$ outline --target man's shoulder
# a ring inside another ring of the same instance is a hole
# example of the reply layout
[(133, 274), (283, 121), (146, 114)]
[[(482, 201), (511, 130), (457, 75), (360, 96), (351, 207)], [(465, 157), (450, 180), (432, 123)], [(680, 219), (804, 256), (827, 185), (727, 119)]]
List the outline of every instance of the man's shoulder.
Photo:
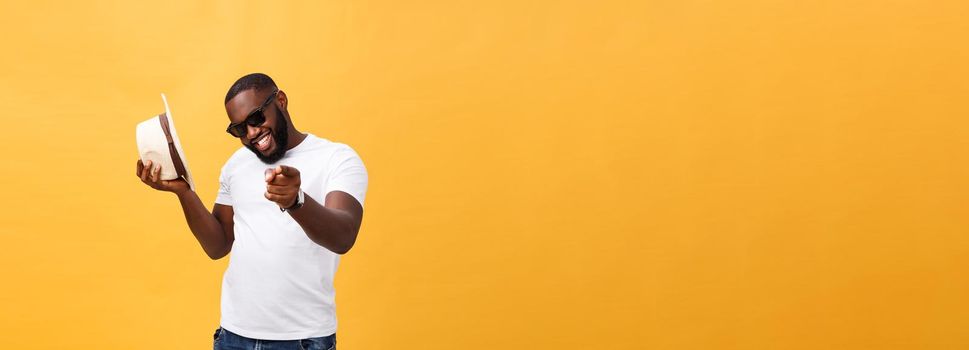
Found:
[(347, 144), (332, 141), (312, 134), (309, 134), (304, 142), (308, 142), (306, 149), (308, 151), (330, 155), (350, 153), (355, 154), (355, 151)]

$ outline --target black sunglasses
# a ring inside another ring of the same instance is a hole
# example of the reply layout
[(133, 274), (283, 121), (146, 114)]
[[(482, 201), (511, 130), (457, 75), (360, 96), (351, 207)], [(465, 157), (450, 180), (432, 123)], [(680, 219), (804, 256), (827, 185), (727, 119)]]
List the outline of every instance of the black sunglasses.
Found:
[(226, 132), (237, 138), (241, 138), (247, 134), (247, 126), (258, 126), (263, 124), (267, 120), (263, 112), (277, 94), (279, 91), (277, 87), (267, 98), (261, 106), (249, 113), (244, 122), (231, 124), (227, 127)]

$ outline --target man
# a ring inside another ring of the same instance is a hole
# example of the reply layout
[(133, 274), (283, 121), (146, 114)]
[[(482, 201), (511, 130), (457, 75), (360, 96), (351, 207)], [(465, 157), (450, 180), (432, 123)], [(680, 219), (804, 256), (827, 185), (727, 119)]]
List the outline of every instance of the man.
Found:
[(288, 99), (269, 76), (257, 73), (244, 76), (232, 85), (225, 98), (225, 106), (230, 122), (227, 131), (244, 145), (232, 155), (221, 170), (220, 188), (211, 214), (184, 180), (160, 180), (160, 165), (138, 161), (137, 174), (144, 183), (157, 190), (172, 192), (177, 195), (189, 227), (207, 255), (214, 260), (233, 253), (222, 282), (221, 323), (214, 336), (214, 349), (334, 349), (336, 340), (336, 321), (333, 280), (340, 256), (351, 250), (360, 227), (368, 176), (362, 160), (350, 147), (301, 132), (295, 128), (288, 110)]

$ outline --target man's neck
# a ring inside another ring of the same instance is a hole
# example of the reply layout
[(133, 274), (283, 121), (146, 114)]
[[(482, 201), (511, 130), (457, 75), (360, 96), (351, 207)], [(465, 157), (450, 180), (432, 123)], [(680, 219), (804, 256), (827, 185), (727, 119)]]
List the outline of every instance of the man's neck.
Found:
[(289, 150), (294, 148), (304, 141), (307, 136), (307, 134), (300, 132), (294, 128), (291, 128), (288, 132), (289, 132), (287, 145), (285, 150)]

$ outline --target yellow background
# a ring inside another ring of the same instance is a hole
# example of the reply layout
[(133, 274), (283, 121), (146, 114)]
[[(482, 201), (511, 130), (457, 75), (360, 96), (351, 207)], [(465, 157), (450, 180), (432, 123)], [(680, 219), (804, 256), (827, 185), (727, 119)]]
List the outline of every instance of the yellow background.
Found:
[(338, 1), (305, 3), (164, 1), (159, 3), (31, 1), (2, 3), (0, 74), (3, 204), (0, 228), (0, 332), (4, 349), (208, 349), (219, 320), (219, 287), (227, 260), (209, 261), (188, 230), (175, 196), (147, 189), (135, 176), (134, 124), (163, 111), (158, 93), (166, 92), (203, 202), (212, 206), (220, 167), (239, 143), (225, 134), (224, 93), (236, 78), (254, 71), (269, 73), (289, 96), (296, 127), (355, 147), (371, 172), (364, 224), (355, 248), (343, 258), (336, 280), (341, 349), (554, 349), (952, 349), (969, 347), (969, 240), (967, 236), (967, 88), (969, 84), (969, 4), (964, 1), (723, 1)]

